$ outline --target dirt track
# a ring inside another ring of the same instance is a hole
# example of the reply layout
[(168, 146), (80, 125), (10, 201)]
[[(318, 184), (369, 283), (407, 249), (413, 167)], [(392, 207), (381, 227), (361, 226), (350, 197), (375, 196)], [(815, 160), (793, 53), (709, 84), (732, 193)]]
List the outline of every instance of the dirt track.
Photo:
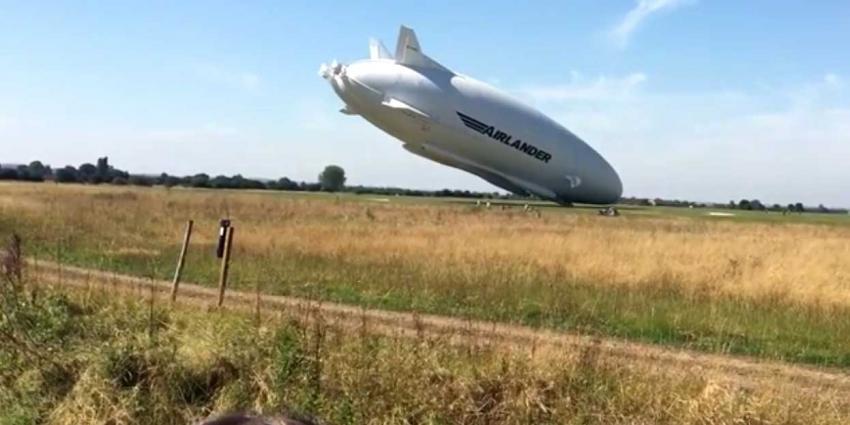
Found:
[[(229, 309), (255, 310), (259, 304), (263, 315), (273, 314), (308, 320), (316, 317), (338, 326), (357, 328), (367, 327), (369, 331), (395, 336), (442, 335), (462, 343), (484, 344), (511, 350), (527, 351), (532, 354), (549, 350), (578, 352), (592, 348), (606, 361), (612, 361), (665, 373), (675, 373), (709, 377), (714, 380), (739, 387), (750, 388), (764, 384), (777, 385), (799, 390), (833, 393), (843, 399), (850, 400), (850, 375), (845, 371), (790, 364), (738, 356), (710, 354), (639, 343), (610, 338), (600, 338), (536, 329), (522, 326), (467, 320), (450, 317), (359, 308), (346, 305), (273, 295), (259, 295), (259, 301), (256, 293), (229, 290), (224, 305)], [(168, 301), (171, 283), (95, 270), (66, 266), (59, 267), (56, 263), (29, 261), (29, 274), (37, 276), (36, 281), (53, 283), (84, 289), (110, 292), (145, 298), (155, 296), (159, 303)], [(194, 284), (181, 283), (177, 302), (209, 308), (214, 307), (218, 297), (218, 290)]]

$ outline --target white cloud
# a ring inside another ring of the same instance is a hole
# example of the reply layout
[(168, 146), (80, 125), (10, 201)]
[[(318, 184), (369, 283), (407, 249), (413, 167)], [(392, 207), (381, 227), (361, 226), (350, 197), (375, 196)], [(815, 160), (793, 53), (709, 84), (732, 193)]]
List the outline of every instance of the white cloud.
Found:
[(617, 26), (610, 30), (610, 35), (615, 42), (622, 48), (626, 47), (632, 35), (641, 25), (647, 18), (656, 13), (666, 10), (671, 10), (683, 5), (694, 2), (690, 0), (637, 0), (635, 7), (628, 12)]
[(235, 71), (223, 68), (215, 65), (207, 64), (199, 64), (195, 66), (195, 72), (197, 76), (209, 82), (223, 85), (248, 91), (255, 91), (259, 89), (262, 81), (259, 75), (248, 71)]

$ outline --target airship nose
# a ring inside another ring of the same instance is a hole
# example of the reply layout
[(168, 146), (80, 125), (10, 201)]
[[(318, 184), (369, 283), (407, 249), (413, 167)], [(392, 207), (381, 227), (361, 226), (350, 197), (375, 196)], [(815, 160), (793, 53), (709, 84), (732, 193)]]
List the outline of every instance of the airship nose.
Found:
[(588, 181), (592, 193), (590, 196), (594, 199), (594, 203), (605, 204), (612, 204), (618, 202), (622, 194), (623, 189), (621, 180), (618, 174), (612, 166), (600, 155), (596, 154), (594, 160), (589, 162), (593, 164)]
[(384, 96), (381, 86), (383, 82), (383, 75), (365, 63), (352, 63), (354, 64), (344, 65), (337, 69), (332, 66), (328, 68), (321, 68), (320, 73), (323, 71), (331, 75), (329, 80), (334, 90), (347, 104), (361, 107), (365, 105), (370, 105), (374, 103), (380, 103)]
[(623, 190), (622, 182), (616, 170), (606, 162), (607, 168), (605, 172), (603, 193), (605, 194), (605, 197), (609, 199), (608, 203), (617, 203), (622, 196)]

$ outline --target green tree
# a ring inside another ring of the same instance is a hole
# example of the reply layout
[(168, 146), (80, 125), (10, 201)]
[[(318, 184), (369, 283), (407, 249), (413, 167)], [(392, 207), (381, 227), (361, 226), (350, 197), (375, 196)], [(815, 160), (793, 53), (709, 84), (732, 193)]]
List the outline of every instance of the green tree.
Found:
[(43, 180), (48, 173), (48, 168), (45, 167), (42, 162), (36, 160), (31, 162), (27, 168), (30, 176), (35, 179), (39, 180)]
[(55, 181), (61, 183), (79, 182), (79, 178), (78, 171), (74, 167), (69, 165), (63, 168), (56, 170), (55, 175)]
[(180, 178), (173, 176), (167, 174), (163, 172), (158, 179), (157, 183), (164, 186), (168, 188), (176, 186), (181, 182)]
[(274, 188), (280, 190), (288, 190), (290, 191), (299, 190), (299, 187), (297, 183), (293, 181), (286, 177), (282, 177), (274, 184)]
[(91, 183), (95, 183), (97, 174), (97, 167), (90, 163), (84, 163), (78, 168), (78, 172), (79, 180), (84, 182)]
[(16, 169), (6, 168), (0, 168), (0, 180), (15, 180), (19, 179), (19, 175), (17, 170)]
[(190, 180), (190, 185), (193, 187), (209, 187), (209, 183), (210, 179), (209, 175), (202, 173), (194, 175)]
[(34, 180), (33, 176), (30, 173), (27, 166), (25, 165), (19, 165), (16, 169), (17, 175), (17, 179), (21, 180), (28, 181)]
[(754, 199), (750, 201), (750, 209), (755, 210), (762, 211), (766, 209), (762, 202), (757, 199)]
[(97, 158), (96, 169), (97, 169), (96, 173), (97, 177), (100, 181), (107, 181), (112, 179), (108, 179), (110, 172), (110, 167), (108, 163), (108, 157)]
[(319, 176), (319, 184), (321, 185), (321, 189), (325, 191), (335, 192), (341, 190), (344, 186), (346, 178), (344, 169), (336, 165), (328, 165)]
[(127, 183), (131, 185), (142, 186), (147, 186), (145, 187), (153, 186), (154, 182), (154, 179), (147, 176), (141, 175), (130, 175), (128, 179), (127, 178)]

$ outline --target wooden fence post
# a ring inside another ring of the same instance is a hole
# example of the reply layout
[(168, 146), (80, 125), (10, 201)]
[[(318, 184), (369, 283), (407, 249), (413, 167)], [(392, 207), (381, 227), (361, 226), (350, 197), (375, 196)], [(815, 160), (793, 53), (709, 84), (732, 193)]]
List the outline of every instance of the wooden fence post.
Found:
[(223, 304), (229, 268), (229, 264), (233, 239), (234, 227), (230, 226), (227, 231), (225, 244), (220, 271), (218, 305), (220, 308)]
[(256, 325), (259, 330), (261, 322), (261, 297), (260, 282), (260, 278), (256, 278), (255, 284), (255, 288), (256, 314)]
[(173, 303), (176, 299), (178, 288), (182, 272), (185, 262), (185, 258), (187, 253), (190, 239), (193, 227), (193, 220), (189, 220), (187, 223), (182, 246), (179, 256), (172, 285), (171, 296), (171, 300)]

